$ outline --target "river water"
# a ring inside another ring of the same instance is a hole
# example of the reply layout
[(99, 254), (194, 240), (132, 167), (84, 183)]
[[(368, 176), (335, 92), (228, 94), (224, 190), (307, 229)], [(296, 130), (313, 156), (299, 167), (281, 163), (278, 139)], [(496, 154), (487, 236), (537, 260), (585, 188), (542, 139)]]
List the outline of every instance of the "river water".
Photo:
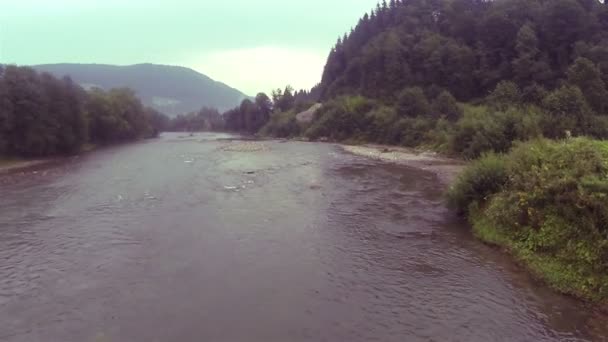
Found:
[(339, 148), (329, 144), (265, 142), (266, 150), (240, 153), (224, 147), (236, 144), (220, 134), (200, 134), (190, 138), (168, 133), (157, 140), (104, 149), (33, 172), (5, 177), (0, 186), (0, 341), (384, 341), (602, 341), (607, 339), (606, 321), (572, 299), (563, 297), (532, 281), (505, 256), (473, 239), (465, 226), (442, 204), (442, 188), (433, 174), (368, 160), (341, 152)]

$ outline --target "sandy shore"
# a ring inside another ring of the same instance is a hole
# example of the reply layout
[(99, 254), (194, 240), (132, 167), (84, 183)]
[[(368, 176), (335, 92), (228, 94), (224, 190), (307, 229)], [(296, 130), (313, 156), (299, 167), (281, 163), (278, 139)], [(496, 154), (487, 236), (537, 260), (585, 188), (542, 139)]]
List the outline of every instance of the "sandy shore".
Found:
[(399, 147), (376, 145), (364, 145), (360, 146), (340, 145), (345, 151), (357, 155), (377, 160), (385, 161), (416, 168), (431, 172), (437, 175), (441, 182), (446, 186), (452, 183), (466, 165), (463, 161), (443, 157), (433, 152), (418, 152), (411, 149)]

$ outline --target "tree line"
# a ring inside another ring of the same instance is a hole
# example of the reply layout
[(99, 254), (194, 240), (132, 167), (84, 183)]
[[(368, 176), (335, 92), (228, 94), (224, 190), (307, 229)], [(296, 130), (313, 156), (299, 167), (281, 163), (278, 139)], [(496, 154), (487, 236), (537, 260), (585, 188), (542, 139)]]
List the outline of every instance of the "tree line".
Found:
[(319, 97), (313, 91), (301, 90), (295, 91), (291, 86), (287, 86), (283, 89), (277, 89), (273, 90), (270, 96), (263, 92), (258, 93), (255, 98), (248, 98), (243, 100), (240, 105), (221, 114), (217, 109), (206, 107), (201, 108), (198, 112), (179, 115), (167, 122), (164, 128), (169, 131), (225, 131), (238, 132), (252, 134), (259, 132), (262, 127), (267, 124), (273, 112), (286, 112), (296, 108), (303, 110), (313, 104), (314, 99)]
[(150, 108), (145, 108), (131, 89), (112, 89), (108, 91), (97, 89), (87, 92), (68, 77), (58, 78), (48, 73), (40, 73), (31, 68), (9, 65), (0, 67), (0, 156), (23, 157), (41, 157), (77, 153), (86, 144), (107, 144), (154, 136), (159, 132), (168, 120), (164, 115)]

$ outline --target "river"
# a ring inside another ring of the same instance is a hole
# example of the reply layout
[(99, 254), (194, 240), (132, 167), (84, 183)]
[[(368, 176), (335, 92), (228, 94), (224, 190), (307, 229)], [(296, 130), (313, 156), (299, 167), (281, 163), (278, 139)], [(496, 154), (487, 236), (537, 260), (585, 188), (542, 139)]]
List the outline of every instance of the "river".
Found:
[(505, 255), (473, 239), (465, 225), (443, 206), (442, 187), (433, 174), (348, 155), (332, 144), (265, 142), (266, 149), (255, 152), (238, 152), (226, 147), (236, 144), (220, 134), (200, 134), (190, 137), (166, 133), (160, 139), (107, 148), (31, 172), (5, 177), (0, 186), (0, 341), (78, 342), (83, 341), (519, 341), (602, 341), (607, 339), (606, 321), (575, 301), (534, 282)]

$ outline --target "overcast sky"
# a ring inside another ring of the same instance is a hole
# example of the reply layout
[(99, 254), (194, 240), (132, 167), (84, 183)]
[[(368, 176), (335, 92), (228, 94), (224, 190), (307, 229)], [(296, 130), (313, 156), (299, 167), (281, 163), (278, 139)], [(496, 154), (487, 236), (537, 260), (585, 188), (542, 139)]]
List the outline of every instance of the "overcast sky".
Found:
[(116, 64), (124, 65), (148, 62), (189, 67), (250, 94), (290, 84), (296, 88), (309, 88), (318, 82), (329, 50), (337, 38), (354, 26), (360, 17), (375, 6), (377, 0), (107, 0), (0, 0), (0, 62), (24, 65), (67, 62)]

